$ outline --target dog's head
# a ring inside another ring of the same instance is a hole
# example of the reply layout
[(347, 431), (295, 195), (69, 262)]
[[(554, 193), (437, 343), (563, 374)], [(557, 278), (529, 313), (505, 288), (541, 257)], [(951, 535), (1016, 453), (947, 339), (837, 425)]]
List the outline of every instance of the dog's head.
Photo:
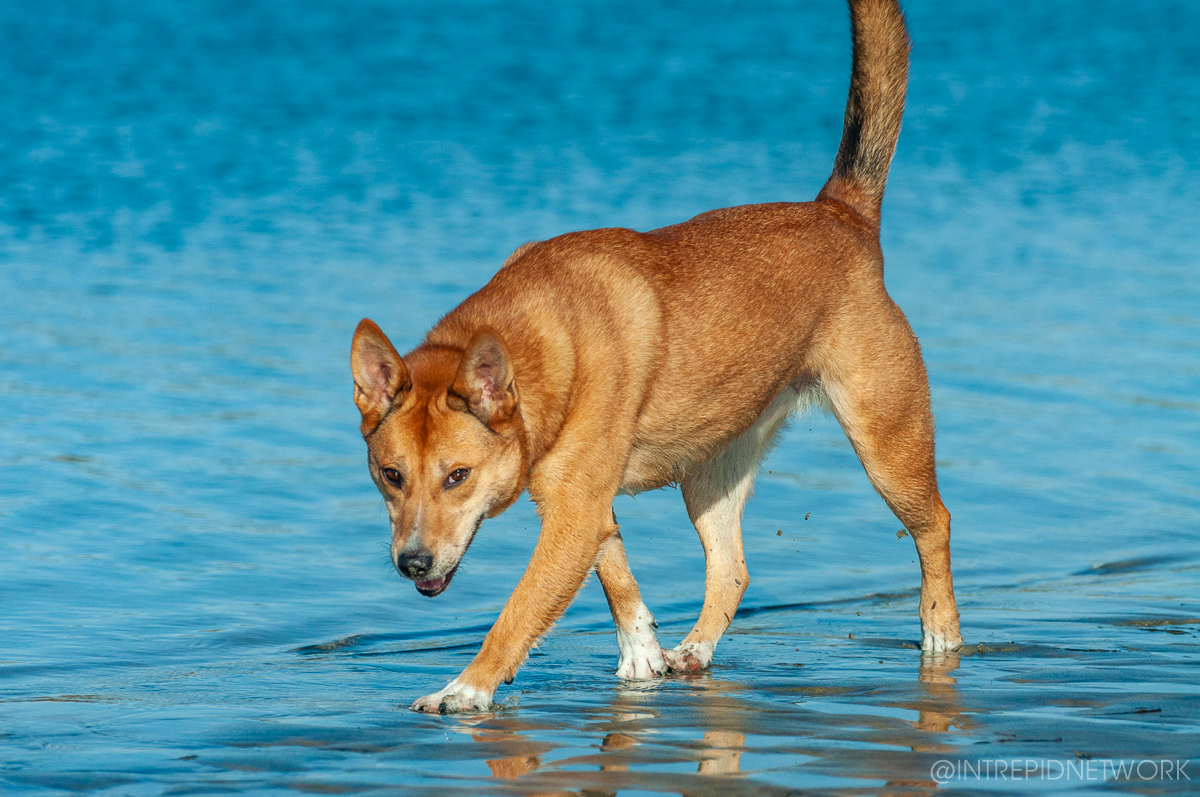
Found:
[(400, 574), (414, 581), (420, 593), (433, 598), (446, 589), (482, 521), (507, 509), (522, 492), (527, 464), (524, 436), (510, 356), (499, 334), (487, 327), (478, 329), (465, 350), (426, 344), (402, 359), (379, 327), (367, 318), (358, 325), (353, 341), (351, 363), (355, 387), (354, 400), (362, 415), (361, 430), (368, 447), (368, 463), (372, 477), (385, 500), (392, 530), (390, 557)]

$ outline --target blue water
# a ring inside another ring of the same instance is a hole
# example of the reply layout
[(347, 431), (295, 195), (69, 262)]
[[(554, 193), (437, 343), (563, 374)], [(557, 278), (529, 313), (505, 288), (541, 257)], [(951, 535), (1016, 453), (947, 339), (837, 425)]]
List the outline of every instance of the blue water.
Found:
[[(430, 602), (389, 569), (386, 514), (367, 475), (348, 369), (349, 338), (360, 317), (375, 318), (402, 349), (475, 288), (522, 242), (598, 225), (652, 229), (721, 205), (812, 198), (828, 174), (839, 135), (849, 62), (846, 12), (839, 1), (759, 3), (197, 3), (140, 1), (0, 4), (0, 705), (0, 790), (52, 794), (327, 793), (780, 795), (796, 789), (851, 793), (932, 793), (934, 761), (1182, 759), (1195, 754), (1200, 510), (1200, 6), (1189, 2), (906, 2), (915, 45), (908, 110), (883, 212), (888, 287), (919, 334), (931, 376), (943, 497), (953, 514), (956, 583), (968, 648), (946, 663), (919, 659), (915, 555), (829, 417), (798, 419), (766, 464), (744, 522), (751, 585), (711, 675), (630, 686), (612, 677), (617, 650), (601, 589), (590, 582), (488, 718), (425, 718), (404, 707), (442, 685), (467, 663), (522, 572), (539, 528), (528, 501), (485, 525), (449, 591)], [(702, 602), (703, 554), (673, 490), (616, 502), (633, 569), (670, 645), (686, 633)], [(947, 787), (1032, 793), (1151, 788), (1188, 793), (1187, 780), (957, 778)]]

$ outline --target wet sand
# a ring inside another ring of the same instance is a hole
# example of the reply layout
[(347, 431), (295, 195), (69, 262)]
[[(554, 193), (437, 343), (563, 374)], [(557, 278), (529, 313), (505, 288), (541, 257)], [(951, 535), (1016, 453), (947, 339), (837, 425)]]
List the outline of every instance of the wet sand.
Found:
[[(448, 679), (469, 659), (483, 628), (470, 627), (411, 634), (367, 634), (295, 648), (257, 662), (252, 673), (237, 659), (185, 673), (151, 666), (133, 678), (78, 675), (97, 691), (89, 695), (49, 694), (8, 704), (10, 765), (0, 775), (7, 788), (98, 793), (392, 793), (440, 795), (680, 794), (718, 795), (1128, 792), (1190, 794), (1200, 686), (1195, 678), (1200, 611), (1173, 594), (1195, 576), (1195, 564), (1116, 562), (1063, 579), (964, 591), (963, 610), (973, 642), (954, 655), (923, 656), (911, 641), (888, 632), (910, 624), (917, 596), (905, 593), (749, 609), (720, 646), (717, 665), (709, 674), (635, 683), (619, 683), (610, 674), (615, 651), (610, 628), (567, 623), (533, 657), (493, 715), (433, 717), (412, 713), (401, 702)], [(663, 638), (684, 634), (687, 621), (662, 617)], [(1119, 600), (1120, 614), (1094, 611)], [(86, 754), (101, 745), (109, 754)]]
[[(1119, 562), (1068, 579), (973, 591), (964, 604), (974, 636), (989, 638), (947, 656), (920, 655), (912, 641), (886, 635), (889, 624), (906, 622), (915, 595), (872, 596), (830, 604), (763, 607), (740, 622), (721, 647), (720, 663), (711, 674), (622, 687), (561, 661), (545, 663), (562, 674), (533, 676), (537, 688), (517, 690), (508, 708), (491, 717), (397, 719), (400, 726), (450, 738), (425, 744), (415, 756), (448, 765), (411, 768), (412, 789), (429, 793), (596, 794), (777, 795), (804, 793), (930, 794), (941, 791), (1192, 793), (1198, 702), (1196, 604), (1153, 593), (1195, 573), (1193, 566)], [(545, 659), (603, 660), (608, 631), (577, 630), (555, 641)], [(308, 740), (328, 750), (363, 744), (387, 758), (403, 758), (410, 746), (390, 738), (398, 729), (377, 728), (365, 737)], [(1136, 593), (1141, 599), (1120, 601), (1129, 612), (1116, 616), (1047, 611), (1041, 605), (1088, 607), (1093, 594)], [(335, 656), (375, 655), (377, 645), (346, 645)], [(302, 743), (290, 737), (255, 742), (269, 748)], [(417, 647), (389, 655), (422, 659), (429, 655)]]

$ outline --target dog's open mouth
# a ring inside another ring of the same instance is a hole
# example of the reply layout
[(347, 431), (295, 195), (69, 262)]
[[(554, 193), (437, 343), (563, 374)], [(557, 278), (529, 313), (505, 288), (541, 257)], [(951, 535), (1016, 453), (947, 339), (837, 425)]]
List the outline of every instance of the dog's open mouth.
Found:
[(423, 595), (431, 598), (436, 596), (443, 592), (449, 585), (457, 570), (457, 564), (452, 570), (439, 578), (422, 581), (415, 581), (415, 585), (418, 592)]

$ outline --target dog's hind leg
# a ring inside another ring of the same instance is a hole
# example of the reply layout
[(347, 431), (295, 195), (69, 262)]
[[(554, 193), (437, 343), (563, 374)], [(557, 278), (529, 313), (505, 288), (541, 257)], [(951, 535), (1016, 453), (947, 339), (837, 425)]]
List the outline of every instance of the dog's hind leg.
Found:
[(714, 458), (686, 476), (682, 483), (682, 492), (689, 515), (700, 537), (706, 555), (705, 598), (699, 619), (690, 633), (672, 650), (663, 650), (666, 661), (672, 671), (696, 671), (709, 667), (717, 643), (730, 624), (749, 582), (742, 544), (740, 523), (744, 505), (751, 491), (759, 464), (793, 409), (808, 397), (786, 387), (747, 431), (732, 441)]
[(962, 643), (950, 565), (950, 516), (939, 495), (935, 470), (934, 435), (927, 380), (917, 341), (899, 310), (889, 303), (865, 335), (857, 325), (846, 330), (830, 351), (822, 370), (822, 381), (835, 414), (853, 446), (873, 486), (910, 533), (916, 545), (921, 569), (921, 593), (919, 611), (922, 628), (921, 650), (929, 652), (955, 651)]
[(626, 679), (644, 679), (662, 675), (666, 670), (662, 651), (654, 631), (657, 626), (652, 615), (641, 599), (639, 588), (629, 568), (619, 530), (615, 530), (602, 545), (595, 569), (605, 593), (615, 624), (620, 657), (616, 673), (618, 677)]

